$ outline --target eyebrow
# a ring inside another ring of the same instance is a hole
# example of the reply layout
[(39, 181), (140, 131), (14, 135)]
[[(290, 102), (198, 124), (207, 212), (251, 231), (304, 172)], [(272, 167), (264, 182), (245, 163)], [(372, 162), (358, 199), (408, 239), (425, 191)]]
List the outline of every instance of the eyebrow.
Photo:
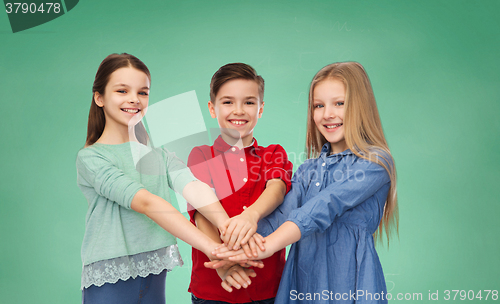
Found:
[[(113, 85), (113, 87), (123, 87), (121, 86), (126, 87), (130, 87), (129, 85), (121, 83)], [(144, 87), (142, 87), (141, 90), (145, 89), (149, 90), (150, 88), (146, 86)]]

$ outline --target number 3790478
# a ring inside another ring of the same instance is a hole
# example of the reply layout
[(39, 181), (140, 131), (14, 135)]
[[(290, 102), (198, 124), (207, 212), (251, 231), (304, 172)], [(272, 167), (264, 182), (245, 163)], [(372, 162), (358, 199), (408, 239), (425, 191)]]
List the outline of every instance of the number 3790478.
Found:
[(33, 14), (38, 13), (53, 13), (57, 14), (61, 12), (61, 3), (40, 3), (39, 5), (36, 3), (6, 3), (6, 12), (9, 14), (13, 13), (15, 14), (22, 13), (26, 14), (29, 13)]

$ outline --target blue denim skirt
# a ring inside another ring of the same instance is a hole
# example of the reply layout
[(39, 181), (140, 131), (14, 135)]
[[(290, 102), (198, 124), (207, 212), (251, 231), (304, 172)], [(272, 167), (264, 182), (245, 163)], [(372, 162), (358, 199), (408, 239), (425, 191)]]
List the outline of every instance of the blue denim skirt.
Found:
[(126, 304), (130, 303), (139, 304), (166, 304), (165, 293), (165, 283), (167, 270), (165, 270), (157, 275), (151, 274), (144, 278), (138, 276), (134, 279), (131, 278), (125, 281), (120, 280), (115, 284), (107, 283), (99, 287), (93, 285), (88, 288), (84, 288), (82, 292), (82, 304)]

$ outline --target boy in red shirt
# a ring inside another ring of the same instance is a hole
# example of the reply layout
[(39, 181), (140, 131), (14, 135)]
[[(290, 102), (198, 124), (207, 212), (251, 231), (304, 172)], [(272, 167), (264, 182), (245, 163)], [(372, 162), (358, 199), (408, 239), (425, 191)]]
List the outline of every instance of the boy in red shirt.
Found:
[[(264, 80), (248, 65), (241, 63), (232, 63), (222, 67), (213, 75), (210, 87), (210, 99), (208, 106), (211, 116), (217, 119), (221, 133), (212, 146), (201, 146), (193, 148), (188, 160), (188, 165), (195, 176), (201, 181), (211, 186), (215, 191), (223, 207), (230, 218), (226, 224), (226, 235), (232, 235), (228, 246), (238, 247), (247, 242), (257, 229), (257, 222), (270, 213), (282, 202), (291, 185), (292, 165), (288, 160), (285, 150), (279, 145), (259, 146), (253, 136), (253, 131), (263, 111)], [(204, 267), (204, 263), (210, 261), (206, 255), (193, 248), (192, 253), (193, 268), (189, 290), (192, 294), (192, 302), (209, 304), (232, 303), (274, 303), (285, 261), (285, 248), (264, 260), (264, 268), (248, 269), (237, 264), (216, 270)], [(194, 209), (189, 211), (191, 222), (216, 241), (221, 242), (218, 229)], [(235, 244), (235, 238), (243, 238), (242, 244)], [(249, 276), (256, 276), (256, 280), (250, 281)]]

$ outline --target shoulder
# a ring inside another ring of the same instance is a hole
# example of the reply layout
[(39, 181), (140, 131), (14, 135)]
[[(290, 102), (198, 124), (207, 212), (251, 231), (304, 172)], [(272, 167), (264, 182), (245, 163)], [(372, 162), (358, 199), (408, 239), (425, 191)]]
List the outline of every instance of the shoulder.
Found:
[(77, 154), (77, 168), (84, 166), (88, 169), (92, 171), (108, 166), (119, 166), (121, 156), (124, 152), (119, 147), (112, 145), (97, 145), (96, 144), (80, 149)]
[(363, 154), (369, 159), (367, 160), (363, 158), (357, 157), (359, 159), (356, 161), (360, 162), (364, 161), (369, 163), (375, 166), (379, 166), (387, 168), (387, 170), (393, 170), (395, 164), (392, 155), (389, 150), (385, 149), (381, 147), (373, 146), (372, 146), (368, 148), (368, 154)]
[(81, 163), (80, 164), (84, 163), (84, 164), (93, 162), (93, 160), (105, 158), (101, 149), (97, 149), (96, 147), (92, 145), (92, 146), (85, 147), (79, 150), (77, 154), (77, 164)]
[(268, 153), (272, 153), (281, 152), (286, 153), (285, 149), (279, 144), (272, 144), (266, 147), (260, 146), (257, 147), (260, 149)]
[(206, 161), (206, 160), (211, 158), (211, 146), (205, 145), (201, 145), (203, 146), (197, 146), (192, 149), (188, 157), (188, 166), (196, 165), (197, 164)]
[(298, 177), (302, 176), (303, 175), (312, 170), (316, 170), (320, 161), (320, 159), (318, 158), (314, 158), (312, 159), (306, 159), (297, 169), (294, 175), (295, 175)]
[(265, 160), (266, 161), (270, 161), (274, 160), (283, 161), (288, 160), (288, 156), (286, 151), (285, 150), (281, 145), (277, 144), (273, 144), (266, 147), (258, 146), (256, 153), (259, 156), (263, 156)]

